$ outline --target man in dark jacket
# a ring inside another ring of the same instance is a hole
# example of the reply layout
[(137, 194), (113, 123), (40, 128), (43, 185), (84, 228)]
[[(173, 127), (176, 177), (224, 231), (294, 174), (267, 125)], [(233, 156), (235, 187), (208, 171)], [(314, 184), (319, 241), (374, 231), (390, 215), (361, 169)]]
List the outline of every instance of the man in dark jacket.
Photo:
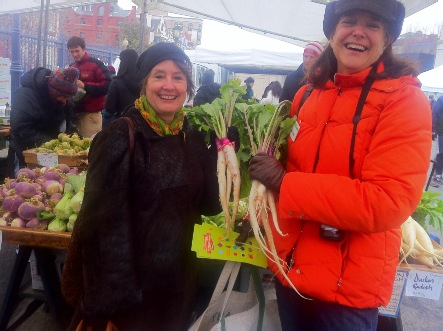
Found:
[(46, 142), (57, 137), (59, 133), (67, 131), (72, 131), (70, 116), (75, 104), (69, 99), (76, 94), (77, 90), (76, 80), (79, 78), (79, 71), (75, 68), (59, 69), (53, 72), (52, 71), (42, 67), (31, 70), (23, 75), (19, 81), (22, 87), (17, 90), (11, 112), (11, 125), (10, 148), (8, 158), (8, 176), (12, 177), (19, 166), (26, 166), (22, 152), (24, 150), (37, 147)]
[(298, 67), (296, 71), (288, 74), (285, 80), (283, 87), (282, 93), (279, 100), (281, 102), (285, 100), (288, 100), (292, 102), (297, 91), (306, 83), (305, 76), (310, 69), (312, 65), (318, 57), (323, 51), (323, 47), (320, 43), (316, 42), (309, 42), (305, 47), (303, 55), (303, 63)]
[(77, 86), (85, 91), (85, 95), (76, 104), (76, 111), (78, 115), (76, 124), (80, 134), (84, 137), (90, 137), (94, 135), (102, 129), (102, 110), (105, 109), (105, 100), (112, 78), (108, 68), (103, 62), (90, 56), (86, 51), (86, 45), (84, 39), (74, 36), (67, 41), (67, 47), (75, 62), (69, 66), (80, 69), (80, 78), (77, 82)]
[(221, 97), (220, 92), (220, 84), (214, 82), (214, 78), (215, 74), (213, 70), (209, 70), (204, 72), (202, 78), (202, 84), (197, 91), (193, 102), (193, 106), (199, 106), (203, 104), (210, 103), (217, 98)]

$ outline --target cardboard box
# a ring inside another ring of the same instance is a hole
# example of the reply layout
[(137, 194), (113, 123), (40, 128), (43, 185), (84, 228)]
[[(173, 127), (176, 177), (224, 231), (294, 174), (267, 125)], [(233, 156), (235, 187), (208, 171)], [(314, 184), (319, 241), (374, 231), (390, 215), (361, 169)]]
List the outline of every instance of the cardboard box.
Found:
[(87, 160), (88, 156), (85, 154), (72, 156), (62, 155), (58, 155), (54, 153), (37, 153), (32, 150), (26, 150), (22, 152), (26, 163), (30, 168), (34, 168), (40, 166), (49, 166), (49, 164), (43, 164), (42, 157), (40, 156), (46, 155), (49, 157), (45, 159), (53, 159), (56, 163), (61, 164), (65, 164), (71, 167), (81, 167), (85, 168), (87, 165)]

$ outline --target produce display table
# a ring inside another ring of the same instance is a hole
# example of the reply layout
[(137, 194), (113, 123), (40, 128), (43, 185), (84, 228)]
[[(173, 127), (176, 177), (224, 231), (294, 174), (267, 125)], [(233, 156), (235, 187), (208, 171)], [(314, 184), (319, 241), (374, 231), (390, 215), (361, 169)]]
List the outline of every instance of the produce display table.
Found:
[(16, 258), (8, 286), (0, 310), (0, 331), (6, 331), (9, 321), (20, 300), (20, 286), (30, 258), (31, 252), (34, 251), (37, 264), (44, 288), (44, 297), (50, 311), (59, 326), (60, 330), (65, 330), (70, 318), (72, 311), (66, 304), (63, 299), (61, 292), (61, 286), (55, 263), (54, 249), (66, 250), (69, 244), (71, 233), (66, 233), (52, 232), (45, 230), (38, 230), (0, 226), (0, 230), (2, 233), (3, 242), (11, 244), (15, 244), (19, 245)]

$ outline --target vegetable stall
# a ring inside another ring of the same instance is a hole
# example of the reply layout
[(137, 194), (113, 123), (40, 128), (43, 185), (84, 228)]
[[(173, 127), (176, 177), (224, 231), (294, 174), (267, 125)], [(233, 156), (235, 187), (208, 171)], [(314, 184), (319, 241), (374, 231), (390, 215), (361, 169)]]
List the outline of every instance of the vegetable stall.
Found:
[(50, 141), (35, 149), (24, 151), (27, 167), (19, 169), (15, 178), (7, 178), (0, 187), (0, 199), (1, 203), (0, 214), (0, 241), (19, 245), (14, 266), (0, 311), (0, 330), (5, 330), (17, 304), (20, 299), (20, 286), (32, 252), (34, 253), (39, 275), (44, 289), (43, 295), (51, 313), (62, 329), (66, 327), (66, 316), (71, 314), (61, 295), (60, 284), (57, 267), (54, 260), (54, 252), (62, 252), (66, 250), (70, 241), (72, 229), (81, 206), (86, 176), (87, 154), (90, 143), (90, 139), (82, 139), (76, 135), (70, 136), (61, 133), (58, 138)]

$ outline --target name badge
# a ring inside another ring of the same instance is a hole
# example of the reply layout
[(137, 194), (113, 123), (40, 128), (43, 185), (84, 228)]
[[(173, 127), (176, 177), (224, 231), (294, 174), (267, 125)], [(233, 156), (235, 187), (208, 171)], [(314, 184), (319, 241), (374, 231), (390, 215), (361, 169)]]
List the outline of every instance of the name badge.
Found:
[(295, 123), (290, 133), (290, 137), (293, 143), (295, 140), (297, 135), (300, 128), (299, 124), (297, 123), (299, 122), (295, 122)]

